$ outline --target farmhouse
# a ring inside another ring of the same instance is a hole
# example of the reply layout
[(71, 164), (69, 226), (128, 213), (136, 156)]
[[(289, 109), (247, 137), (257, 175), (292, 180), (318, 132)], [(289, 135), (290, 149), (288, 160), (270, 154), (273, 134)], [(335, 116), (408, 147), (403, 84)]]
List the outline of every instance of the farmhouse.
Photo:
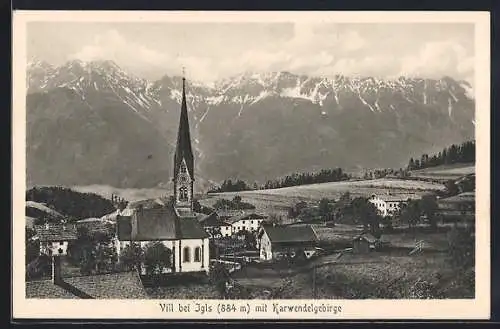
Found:
[(395, 196), (387, 194), (388, 195), (380, 195), (378, 196), (374, 194), (367, 200), (375, 205), (380, 215), (384, 217), (390, 216), (400, 209), (402, 203), (407, 202), (408, 198), (403, 196)]
[(207, 233), (213, 238), (227, 237), (232, 235), (232, 225), (223, 221), (218, 217), (217, 212), (214, 211), (210, 214), (200, 219), (200, 223), (204, 228)]
[(377, 238), (375, 238), (372, 234), (368, 233), (362, 233), (354, 238), (353, 241), (353, 251), (357, 253), (366, 253), (376, 248)]
[(67, 255), (68, 247), (69, 242), (77, 239), (77, 230), (75, 225), (63, 223), (64, 224), (53, 224), (45, 223), (47, 224), (35, 226), (36, 235), (39, 240), (40, 244), (40, 253), (50, 256), (55, 256), (59, 255), (62, 256)]
[[(126, 215), (117, 214), (116, 237), (116, 248), (119, 254), (129, 245), (133, 242), (138, 244), (142, 247), (146, 247), (152, 242), (160, 242), (170, 250), (170, 267), (162, 271), (166, 273), (175, 273), (196, 272), (209, 273), (209, 236), (199, 223), (196, 214), (193, 210), (194, 160), (191, 145), (185, 89), (185, 78), (183, 78), (182, 100), (179, 126), (174, 161), (174, 174), (173, 178), (174, 188), (173, 199), (168, 201), (155, 200), (155, 207), (148, 208), (140, 203), (129, 207), (132, 211)], [(141, 266), (141, 275), (146, 272), (145, 266)]]
[(314, 230), (310, 225), (304, 226), (287, 226), (263, 225), (258, 234), (258, 241), (260, 256), (260, 260), (274, 260), (289, 257), (293, 258), (298, 257), (310, 258), (315, 252), (319, 240)]
[(437, 201), (438, 207), (437, 213), (444, 218), (458, 218), (467, 220), (473, 222), (475, 218), (475, 192), (465, 192), (460, 194), (446, 198), (440, 199)]
[(227, 220), (231, 225), (232, 229), (232, 235), (243, 231), (256, 232), (261, 224), (267, 217), (265, 216), (254, 213), (245, 214), (239, 215), (232, 217)]

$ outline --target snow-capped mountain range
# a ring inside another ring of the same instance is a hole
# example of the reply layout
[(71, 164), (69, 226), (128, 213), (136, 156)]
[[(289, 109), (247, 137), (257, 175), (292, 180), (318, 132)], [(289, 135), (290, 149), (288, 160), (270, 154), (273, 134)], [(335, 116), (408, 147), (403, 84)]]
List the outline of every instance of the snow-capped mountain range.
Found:
[[(380, 103), (382, 96), (376, 97), (381, 93), (388, 92), (398, 94), (407, 101), (428, 104), (436, 100), (428, 97), (428, 91), (443, 91), (448, 94), (450, 106), (459, 101), (458, 97), (474, 98), (473, 88), (467, 81), (455, 81), (447, 76), (440, 80), (420, 79), (401, 77), (391, 80), (387, 80), (370, 77), (349, 77), (337, 75), (333, 78), (311, 77), (284, 72), (260, 73), (247, 73), (218, 81), (211, 85), (194, 82), (186, 96), (194, 109), (201, 103), (212, 105), (218, 105), (222, 103), (234, 103), (242, 105), (250, 105), (270, 96), (303, 99), (322, 106), (328, 100), (334, 100), (337, 106), (342, 107), (341, 98), (344, 93), (352, 93), (358, 96), (362, 104), (373, 112), (382, 111)], [(165, 92), (170, 95), (171, 99), (180, 102), (180, 77), (165, 78), (152, 82), (137, 77), (124, 71), (114, 62), (109, 60), (85, 62), (78, 60), (70, 61), (61, 66), (54, 66), (46, 62), (35, 59), (28, 63), (27, 83), (29, 92), (50, 90), (57, 87), (74, 89), (84, 100), (89, 88), (98, 91), (107, 91), (113, 93), (132, 109), (142, 108), (149, 109), (155, 104), (161, 106), (160, 93)]]
[[(263, 73), (246, 73), (218, 81), (210, 85), (187, 80), (187, 97), (193, 135), (193, 143), (198, 155), (197, 170), (205, 176), (218, 180), (228, 176), (260, 181), (297, 170), (309, 170), (322, 167), (342, 166), (352, 168), (371, 166), (401, 166), (413, 152), (427, 152), (474, 136), (474, 102), (473, 91), (469, 83), (446, 77), (435, 79), (401, 77), (394, 79), (381, 79), (373, 77), (350, 77), (339, 75), (332, 77), (313, 77), (285, 72)], [(149, 81), (130, 74), (111, 61), (97, 61), (87, 62), (73, 60), (57, 67), (37, 59), (28, 62), (27, 69), (28, 106), (28, 116), (33, 116), (29, 122), (36, 131), (39, 126), (48, 124), (34, 108), (67, 106), (70, 112), (81, 106), (100, 112), (98, 122), (116, 119), (119, 124), (122, 115), (133, 121), (132, 113), (142, 124), (129, 123), (132, 130), (142, 125), (157, 135), (149, 137), (161, 140), (161, 144), (173, 146), (181, 95), (181, 77), (165, 76), (157, 81)], [(284, 151), (293, 142), (309, 148), (300, 156)], [(266, 156), (260, 159), (251, 158), (248, 154), (257, 144)], [(60, 121), (68, 112), (46, 114)], [(351, 148), (356, 141), (367, 145), (359, 147), (359, 153)], [(145, 185), (162, 183), (166, 179), (158, 178)], [(236, 164), (232, 166), (220, 165), (221, 161)], [(407, 145), (397, 141), (398, 138), (406, 138)], [(110, 117), (110, 107), (117, 108)], [(296, 133), (308, 134), (300, 139)], [(122, 178), (115, 185), (124, 185)]]

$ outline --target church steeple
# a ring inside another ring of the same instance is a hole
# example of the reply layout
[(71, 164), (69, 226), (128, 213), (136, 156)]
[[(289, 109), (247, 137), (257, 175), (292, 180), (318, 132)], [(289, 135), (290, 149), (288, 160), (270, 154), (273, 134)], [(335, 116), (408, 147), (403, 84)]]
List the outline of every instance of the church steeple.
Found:
[(179, 124), (176, 148), (174, 159), (174, 195), (177, 207), (188, 208), (192, 211), (192, 200), (194, 176), (194, 158), (192, 152), (189, 125), (185, 87), (185, 78), (183, 75), (182, 82), (182, 95), (180, 119)]

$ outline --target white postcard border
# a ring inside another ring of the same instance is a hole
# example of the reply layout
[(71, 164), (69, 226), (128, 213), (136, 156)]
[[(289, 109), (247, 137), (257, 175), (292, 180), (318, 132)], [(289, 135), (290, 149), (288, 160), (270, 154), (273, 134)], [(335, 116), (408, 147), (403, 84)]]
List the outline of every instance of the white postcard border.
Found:
[[(321, 319), (325, 320), (346, 319), (488, 319), (490, 315), (490, 19), (489, 12), (286, 12), (191, 12), (59, 11), (14, 11), (13, 16), (13, 142), (13, 226), (12, 271), (13, 275), (12, 294), (14, 318), (37, 318), (140, 319)], [(25, 108), (26, 78), (26, 25), (28, 21), (145, 22), (171, 22), (200, 21), (233, 22), (242, 21), (288, 22), (327, 21), (340, 23), (385, 22), (458, 23), (475, 23), (476, 153), (476, 298), (469, 300), (271, 300), (267, 301), (245, 300), (77, 300), (37, 300), (25, 298), (24, 239), (24, 203), (26, 187), (26, 158), (25, 154), (26, 118)], [(341, 311), (336, 314), (332, 312), (289, 312), (278, 314), (272, 311), (274, 305), (322, 305), (341, 306)], [(210, 314), (195, 311), (196, 303), (209, 305), (216, 310), (222, 304), (234, 304), (238, 312), (225, 312), (215, 311)], [(160, 303), (174, 303), (175, 307), (191, 305), (189, 312), (161, 312)], [(268, 312), (252, 312), (244, 314), (242, 306), (251, 309), (263, 304), (268, 304)]]

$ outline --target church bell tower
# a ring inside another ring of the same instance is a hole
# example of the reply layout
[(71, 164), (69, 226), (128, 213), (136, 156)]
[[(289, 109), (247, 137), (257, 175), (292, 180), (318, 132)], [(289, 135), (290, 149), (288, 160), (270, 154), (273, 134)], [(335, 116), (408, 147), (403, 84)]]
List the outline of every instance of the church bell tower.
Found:
[(194, 159), (192, 151), (188, 115), (185, 90), (185, 78), (183, 75), (182, 82), (182, 97), (180, 117), (176, 147), (174, 158), (174, 176), (173, 180), (174, 184), (174, 205), (176, 209), (189, 212), (193, 212), (193, 202), (194, 170)]

